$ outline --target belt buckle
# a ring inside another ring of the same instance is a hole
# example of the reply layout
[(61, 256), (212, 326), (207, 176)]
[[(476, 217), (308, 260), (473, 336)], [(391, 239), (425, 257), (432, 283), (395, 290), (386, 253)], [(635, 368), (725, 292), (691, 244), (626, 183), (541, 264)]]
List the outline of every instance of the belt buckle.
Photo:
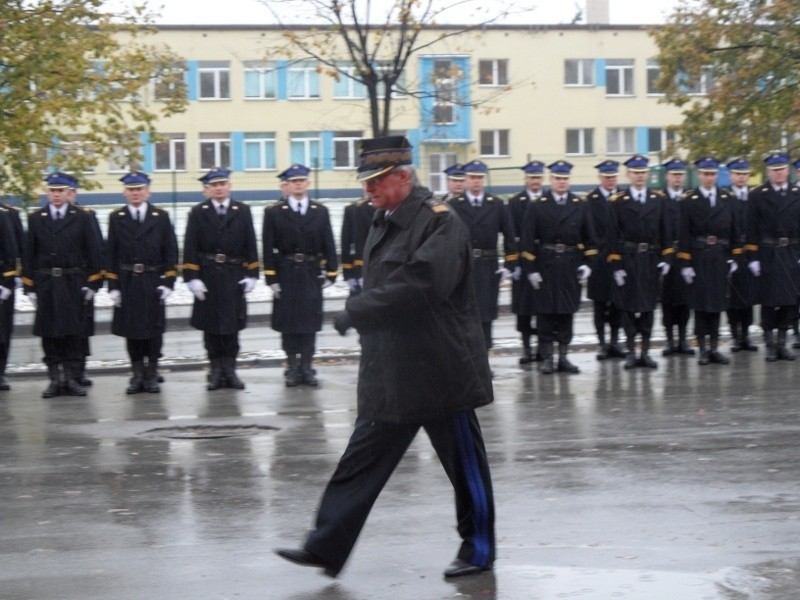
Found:
[(300, 263), (304, 262), (306, 259), (306, 255), (303, 253), (294, 253), (292, 256), (292, 260), (295, 262)]
[(481, 249), (473, 249), (472, 253), (474, 258), (479, 258), (482, 256), (482, 252)]
[(225, 254), (220, 253), (216, 253), (214, 257), (214, 261), (217, 263), (225, 263), (227, 258)]
[(637, 247), (637, 251), (641, 253), (641, 252), (645, 252), (649, 250), (651, 248), (650, 247), (649, 243), (639, 243)]
[(556, 253), (562, 253), (566, 251), (566, 245), (562, 243), (556, 243), (558, 244), (554, 244), (554, 249)]
[(132, 265), (132, 272), (135, 273), (139, 274), (144, 273), (145, 267), (145, 265), (141, 263), (136, 263)]
[(51, 276), (56, 277), (61, 277), (63, 274), (63, 268), (54, 267), (52, 268), (51, 269)]
[(715, 245), (719, 242), (717, 236), (713, 235), (710, 235), (706, 237), (706, 244), (711, 245)]
[(788, 237), (781, 237), (779, 238), (778, 239), (778, 244), (776, 244), (780, 247), (785, 247), (789, 245), (789, 241)]

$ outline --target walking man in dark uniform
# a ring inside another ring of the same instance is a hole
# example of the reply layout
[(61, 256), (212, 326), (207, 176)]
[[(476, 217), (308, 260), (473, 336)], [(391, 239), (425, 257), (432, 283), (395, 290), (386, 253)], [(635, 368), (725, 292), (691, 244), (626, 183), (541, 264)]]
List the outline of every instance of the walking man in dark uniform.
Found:
[(734, 199), (727, 191), (716, 186), (719, 162), (715, 157), (707, 156), (694, 162), (700, 176), (700, 186), (684, 195), (680, 203), (679, 244), (678, 259), (681, 275), (689, 287), (689, 301), (695, 315), (695, 332), (700, 352), (698, 361), (700, 365), (729, 363), (729, 359), (718, 351), (720, 316), (728, 307), (729, 274), (738, 268), (732, 257), (743, 253), (736, 227)]
[(157, 369), (163, 343), (163, 334), (166, 328), (165, 301), (172, 292), (177, 274), (178, 251), (176, 237), (168, 213), (148, 203), (150, 179), (146, 173), (137, 171), (126, 174), (120, 180), (123, 184), (127, 205), (110, 213), (107, 241), (109, 294), (114, 303), (112, 333), (125, 338), (133, 374), (125, 393), (132, 394), (143, 392), (156, 393), (160, 391)]
[[(619, 191), (617, 186), (619, 163), (613, 160), (606, 160), (594, 166), (598, 170), (599, 186), (589, 193), (586, 200), (594, 228), (597, 247), (597, 257), (592, 263), (592, 270), (587, 282), (587, 297), (593, 301), (594, 317), (594, 324), (599, 344), (599, 351), (596, 356), (597, 360), (605, 360), (609, 358), (625, 358), (625, 353), (619, 345), (619, 333), (621, 326), (621, 313), (614, 301), (616, 287), (607, 260), (610, 250), (609, 238), (613, 235), (610, 199)], [(606, 344), (605, 327), (609, 327), (610, 343)]]
[(309, 168), (296, 163), (279, 175), (289, 183), (289, 196), (286, 201), (273, 204), (265, 209), (262, 235), (265, 279), (274, 292), (272, 328), (281, 333), (282, 347), (287, 354), (286, 387), (293, 387), (302, 383), (314, 387), (318, 384), (312, 364), (315, 347), (316, 333), (322, 329), (323, 305), (323, 289), (333, 284), (338, 274), (338, 260), (328, 211), (322, 204), (307, 198)]
[(78, 185), (76, 179), (67, 173), (55, 172), (45, 179), (49, 202), (45, 207), (30, 212), (28, 216), (28, 231), (23, 268), (23, 286), (36, 311), (33, 333), (41, 338), (50, 384), (43, 393), (43, 398), (51, 398), (64, 394), (72, 396), (85, 396), (87, 391), (77, 382), (83, 362), (86, 314), (103, 279), (101, 268), (101, 242), (91, 215), (69, 203), (70, 190)]
[(573, 318), (580, 305), (581, 285), (592, 274), (587, 262), (597, 255), (595, 235), (588, 205), (569, 190), (569, 180), (572, 164), (562, 159), (547, 166), (551, 173), (551, 188), (541, 199), (529, 206), (522, 229), (522, 260), (526, 276), (533, 288), (533, 309), (537, 316), (539, 351), (544, 358), (540, 371), (545, 374), (554, 373), (553, 342), (558, 342), (558, 359), (557, 368), (559, 372), (578, 373), (580, 369), (568, 360), (568, 348), (573, 336)]
[(787, 331), (790, 327), (797, 306), (800, 287), (800, 208), (800, 188), (795, 184), (789, 184), (789, 156), (784, 153), (773, 153), (764, 160), (769, 181), (752, 189), (748, 202), (746, 246), (749, 261), (748, 268), (754, 276), (758, 277), (759, 297), (761, 307), (761, 319), (767, 351), (765, 360), (772, 362), (779, 360), (793, 361), (796, 357), (786, 346)]
[[(743, 252), (733, 256), (738, 268), (730, 275), (730, 295), (727, 315), (732, 337), (731, 351), (757, 351), (758, 347), (749, 340), (749, 329), (754, 321), (754, 307), (757, 291), (757, 279), (747, 267), (747, 254)], [(745, 243), (749, 189), (748, 182), (751, 172), (750, 165), (746, 158), (740, 157), (727, 163), (732, 185), (728, 191), (733, 198), (734, 213), (737, 235), (736, 246), (743, 248)]]
[[(487, 350), (492, 347), (492, 322), (497, 319), (499, 286), (502, 280), (510, 278), (519, 258), (510, 217), (502, 199), (485, 191), (488, 168), (482, 161), (475, 160), (463, 166), (467, 182), (465, 192), (449, 202), (470, 232), (473, 246), (474, 270), (473, 280), (486, 343)], [(498, 269), (498, 236), (502, 234), (505, 251), (504, 264)]]
[[(691, 315), (688, 286), (681, 275), (679, 269), (672, 269), (662, 277), (661, 297), (662, 311), (662, 321), (666, 334), (666, 344), (662, 352), (662, 356), (683, 355), (694, 355), (696, 351), (687, 343), (687, 327)], [(685, 192), (684, 185), (687, 163), (679, 158), (672, 158), (662, 165), (665, 171), (666, 187), (663, 191), (666, 211), (670, 220), (670, 231), (677, 237), (680, 218), (680, 202)], [(678, 244), (677, 239), (672, 242), (676, 253)], [(675, 334), (677, 328), (677, 344)]]
[[(21, 261), (24, 254), (25, 240), (25, 233), (20, 216), (20, 209), (5, 203), (0, 203), (0, 212), (4, 211), (11, 225), (16, 249), (15, 254), (17, 260), (15, 264), (16, 276), (14, 280), (15, 284), (10, 286), (11, 294), (8, 298), (0, 300), (0, 342), (2, 346), (0, 350), (0, 391), (10, 390), (10, 384), (6, 377), (6, 371), (14, 325), (16, 287), (21, 284)], [(3, 267), (4, 272), (9, 270)]]
[[(529, 290), (530, 286), (526, 278), (522, 277), (522, 268), (518, 265), (512, 273), (512, 311), (516, 316), (516, 329), (520, 334), (523, 346), (523, 354), (518, 363), (524, 365), (543, 359), (540, 353), (532, 351), (531, 338), (539, 332), (533, 324), (535, 316), (532, 306), (532, 294)], [(525, 189), (508, 200), (508, 209), (514, 231), (516, 247), (521, 249), (524, 218), (530, 206), (539, 200), (544, 193), (543, 182), (545, 165), (542, 161), (532, 160), (522, 167), (525, 179)]]
[(300, 565), (322, 568), (328, 576), (335, 577), (343, 567), (378, 496), (420, 428), (424, 428), (455, 491), (458, 533), (462, 541), (455, 559), (443, 572), (449, 578), (475, 574), (492, 568), (495, 557), (494, 507), (489, 466), (475, 409), (493, 401), (493, 390), (471, 279), (473, 266), (469, 233), (447, 204), (437, 201), (429, 190), (417, 185), (410, 145), (403, 136), (364, 140), (358, 171), (378, 211), (365, 248), (364, 291), (348, 300), (335, 325), (341, 335), (354, 326), (361, 336), (362, 350), (358, 387), (358, 412), (353, 433), (318, 507), (315, 526), (300, 549), (286, 548), (275, 551), (284, 558)]
[[(608, 260), (618, 290), (617, 301), (622, 313), (622, 320), (626, 335), (627, 354), (624, 369), (631, 369), (636, 367), (657, 368), (657, 364), (649, 355), (650, 341), (659, 291), (659, 276), (669, 273), (671, 257), (674, 253), (673, 236), (663, 194), (647, 188), (648, 159), (640, 155), (634, 155), (622, 164), (627, 167), (630, 187), (612, 197), (612, 216), (613, 236)], [(641, 337), (641, 350), (637, 359), (635, 338), (638, 333)]]
[(365, 241), (371, 225), (375, 210), (371, 200), (366, 197), (345, 206), (341, 232), (341, 257), (343, 276), (348, 286), (351, 295), (357, 295), (363, 287), (363, 278), (362, 274), (363, 262), (363, 252)]
[(251, 211), (247, 205), (231, 199), (230, 170), (216, 167), (201, 177), (208, 199), (193, 207), (189, 214), (184, 241), (183, 277), (195, 297), (190, 324), (204, 333), (204, 342), (210, 361), (210, 371), (207, 384), (208, 391), (226, 387), (242, 390), (246, 385), (236, 375), (236, 360), (239, 350), (238, 332), (246, 327), (247, 317), (246, 295), (254, 289), (259, 273), (258, 253)]

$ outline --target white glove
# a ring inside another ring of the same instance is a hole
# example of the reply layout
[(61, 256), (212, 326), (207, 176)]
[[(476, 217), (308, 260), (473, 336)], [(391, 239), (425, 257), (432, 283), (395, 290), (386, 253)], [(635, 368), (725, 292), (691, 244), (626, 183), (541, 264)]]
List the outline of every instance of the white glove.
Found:
[(201, 279), (193, 279), (187, 282), (187, 287), (191, 290), (197, 300), (203, 301), (206, 297), (205, 293), (209, 292), (204, 283)]
[(622, 287), (625, 283), (625, 279), (628, 275), (624, 269), (620, 269), (613, 272), (614, 281), (618, 287)]
[(86, 287), (81, 287), (81, 291), (83, 294), (83, 298), (85, 302), (91, 302), (95, 294), (94, 290), (90, 288)]
[(21, 289), (23, 286), (22, 278), (20, 277), (15, 277), (15, 281), (14, 279), (16, 289)]
[(278, 298), (280, 298), (281, 288), (280, 284), (278, 283), (274, 283), (269, 285), (273, 292), (273, 297), (277, 299)]
[(502, 267), (496, 271), (495, 270), (495, 274), (499, 274), (500, 276), (500, 281), (502, 282), (506, 281), (512, 277), (512, 272), (508, 269), (506, 267)]
[(730, 265), (729, 270), (729, 274), (732, 274), (738, 270), (738, 266), (736, 262), (732, 260), (728, 260), (728, 264)]
[(351, 291), (354, 291), (359, 289), (359, 284), (357, 279), (355, 278), (351, 278), (346, 280), (346, 282), (348, 286)]
[(657, 266), (660, 270), (662, 276), (666, 276), (669, 272), (671, 267), (668, 263), (662, 261), (662, 262), (658, 263)]
[(12, 292), (12, 290), (6, 287), (2, 286), (0, 286), (0, 300), (4, 301), (10, 297)]
[(161, 285), (156, 288), (159, 293), (160, 297), (161, 300), (164, 301), (171, 295), (172, 291), (169, 287)]
[(522, 271), (521, 267), (517, 266), (512, 273), (511, 277), (514, 281), (518, 281), (521, 277)]
[(238, 283), (243, 286), (243, 292), (246, 294), (252, 292), (255, 287), (256, 283), (256, 279), (251, 277), (246, 277), (239, 281)]
[(682, 277), (687, 284), (692, 284), (696, 276), (695, 270), (691, 267), (683, 267), (680, 272)]
[(582, 265), (578, 267), (577, 272), (579, 281), (584, 282), (591, 276), (592, 270), (588, 265)]
[(333, 285), (334, 282), (329, 279), (326, 278), (322, 283), (321, 288), (324, 289), (325, 289)]
[(537, 272), (528, 274), (528, 279), (531, 284), (535, 290), (539, 290), (543, 281), (542, 276)]
[(34, 310), (37, 309), (37, 294), (34, 292), (29, 292), (27, 295), (29, 301), (34, 309)]
[(751, 272), (755, 277), (759, 277), (761, 273), (761, 268), (760, 261), (755, 260), (757, 261), (751, 261), (748, 265), (748, 267)]
[(113, 301), (114, 306), (118, 308), (122, 306), (122, 299), (120, 289), (109, 290), (108, 294), (109, 298)]

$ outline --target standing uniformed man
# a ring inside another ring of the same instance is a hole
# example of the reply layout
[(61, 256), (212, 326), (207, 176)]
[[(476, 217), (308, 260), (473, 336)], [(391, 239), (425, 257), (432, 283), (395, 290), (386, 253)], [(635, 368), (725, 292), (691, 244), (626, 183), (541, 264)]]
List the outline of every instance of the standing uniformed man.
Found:
[(677, 257), (682, 277), (689, 287), (689, 300), (695, 316), (695, 332), (700, 352), (698, 361), (700, 365), (729, 363), (729, 359), (718, 351), (720, 314), (728, 308), (729, 274), (738, 268), (732, 257), (743, 253), (736, 227), (734, 199), (726, 190), (717, 187), (716, 182), (720, 162), (710, 155), (694, 161), (700, 177), (700, 186), (684, 195), (680, 203), (679, 246)]
[(55, 172), (46, 177), (48, 205), (29, 213), (25, 253), (23, 261), (23, 286), (36, 311), (33, 333), (41, 338), (50, 384), (43, 393), (43, 398), (51, 398), (64, 394), (72, 396), (86, 396), (86, 391), (77, 381), (84, 358), (85, 323), (95, 294), (102, 282), (101, 261), (101, 242), (91, 215), (69, 203), (70, 191), (78, 182), (67, 173)]
[[(663, 277), (661, 291), (662, 321), (666, 334), (666, 344), (662, 352), (663, 356), (682, 355), (694, 355), (695, 351), (687, 341), (687, 328), (691, 313), (688, 287), (678, 269), (672, 269)], [(678, 233), (678, 226), (680, 218), (680, 202), (685, 192), (684, 185), (687, 163), (679, 158), (672, 158), (662, 164), (665, 173), (666, 187), (663, 191), (666, 211), (670, 220), (670, 230), (677, 239)], [(678, 240), (674, 239), (673, 247), (677, 253)], [(677, 344), (675, 334), (677, 328)]]
[(767, 350), (766, 359), (770, 363), (779, 360), (794, 360), (795, 356), (786, 346), (786, 339), (798, 301), (798, 291), (800, 287), (800, 266), (797, 261), (800, 254), (800, 188), (795, 184), (789, 184), (789, 155), (784, 153), (772, 153), (765, 159), (768, 181), (752, 189), (748, 202), (746, 244), (749, 271), (758, 278), (758, 299), (761, 305), (761, 318)]
[(595, 234), (588, 205), (569, 190), (569, 180), (572, 164), (562, 159), (549, 165), (551, 188), (541, 199), (530, 205), (526, 214), (522, 234), (522, 261), (527, 278), (533, 288), (533, 309), (537, 316), (539, 344), (543, 360), (540, 371), (545, 374), (554, 373), (553, 341), (559, 344), (557, 371), (578, 374), (579, 368), (568, 360), (568, 349), (573, 333), (573, 318), (580, 305), (581, 285), (592, 272), (587, 263), (597, 255)]
[[(525, 278), (521, 277), (521, 269), (518, 265), (512, 273), (512, 311), (516, 316), (516, 328), (520, 334), (523, 346), (523, 354), (518, 363), (524, 365), (543, 359), (540, 353), (532, 351), (531, 338), (537, 331), (533, 324), (535, 314), (531, 305), (532, 294), (528, 292), (529, 284)], [(516, 246), (521, 249), (523, 225), (524, 219), (529, 207), (540, 199), (544, 193), (543, 184), (545, 164), (537, 160), (532, 160), (522, 167), (525, 180), (525, 189), (509, 199), (508, 208), (514, 230)]]
[(446, 183), (448, 191), (442, 201), (446, 202), (456, 198), (464, 192), (465, 186), (465, 175), (463, 165), (457, 163), (447, 167), (443, 172), (446, 174)]
[[(625, 358), (625, 353), (619, 345), (619, 333), (621, 326), (621, 314), (614, 301), (616, 288), (607, 260), (610, 250), (610, 238), (613, 234), (611, 216), (611, 206), (610, 199), (619, 191), (617, 186), (619, 163), (613, 160), (606, 160), (594, 166), (598, 170), (599, 185), (587, 195), (586, 200), (594, 226), (597, 248), (597, 258), (592, 264), (592, 271), (587, 284), (587, 297), (593, 301), (594, 317), (594, 324), (599, 344), (599, 351), (596, 357), (598, 361), (610, 358)], [(605, 327), (609, 327), (610, 343), (606, 344)]]
[(247, 321), (246, 295), (253, 290), (257, 281), (259, 267), (257, 246), (251, 211), (246, 204), (231, 199), (230, 170), (216, 167), (201, 177), (207, 199), (193, 207), (189, 214), (184, 241), (183, 277), (195, 297), (190, 325), (204, 332), (204, 344), (210, 360), (210, 371), (207, 384), (207, 390), (216, 390), (224, 386), (241, 390), (246, 386), (236, 375), (236, 360), (239, 350), (238, 332), (246, 327)]
[[(492, 345), (492, 322), (498, 317), (498, 302), (499, 286), (502, 279), (510, 277), (517, 264), (519, 256), (515, 243), (512, 223), (503, 201), (500, 197), (486, 192), (485, 188), (488, 168), (482, 161), (475, 160), (463, 166), (467, 182), (465, 192), (448, 202), (464, 222), (470, 232), (473, 247), (474, 269), (474, 282), (479, 311), (488, 350)], [(503, 266), (498, 269), (498, 236), (503, 235), (505, 254)]]
[(285, 375), (285, 386), (292, 387), (302, 383), (316, 388), (318, 384), (312, 365), (316, 334), (322, 328), (323, 310), (322, 289), (332, 285), (338, 274), (337, 255), (328, 210), (321, 204), (310, 199), (307, 194), (309, 168), (300, 164), (294, 164), (278, 176), (289, 182), (289, 196), (286, 201), (273, 204), (265, 209), (262, 234), (265, 278), (274, 293), (272, 328), (281, 333), (282, 347), (286, 353), (288, 366)]
[(168, 213), (149, 204), (151, 178), (145, 173), (137, 171), (126, 174), (120, 179), (127, 205), (111, 213), (109, 217), (107, 249), (108, 265), (106, 276), (109, 282), (109, 295), (114, 303), (112, 333), (125, 338), (133, 374), (126, 391), (128, 395), (142, 392), (155, 393), (160, 391), (157, 369), (163, 343), (163, 334), (166, 329), (165, 302), (172, 292), (177, 274), (178, 251), (176, 237)]
[[(646, 188), (649, 159), (640, 155), (634, 155), (623, 163), (626, 167), (630, 185), (628, 189), (612, 197), (612, 217), (613, 235), (608, 260), (615, 282), (618, 287), (617, 302), (622, 313), (622, 321), (626, 336), (627, 353), (624, 368), (631, 369), (636, 367), (657, 368), (657, 364), (649, 355), (650, 344), (655, 310), (659, 293), (659, 276), (668, 274), (670, 267), (669, 261), (674, 253), (673, 238), (663, 193)], [(641, 336), (641, 350), (637, 359), (635, 338), (637, 334)]]
[(370, 229), (375, 210), (371, 199), (366, 197), (345, 206), (341, 230), (341, 261), (344, 279), (348, 285), (351, 296), (359, 294), (363, 286), (363, 251), (367, 235)]
[[(734, 257), (738, 268), (730, 275), (730, 295), (727, 315), (732, 337), (731, 351), (757, 351), (758, 347), (749, 340), (749, 329), (754, 320), (753, 309), (757, 292), (757, 279), (747, 267), (747, 256), (743, 251)], [(750, 164), (743, 156), (726, 163), (731, 180), (731, 185), (728, 191), (733, 198), (734, 214), (737, 225), (736, 229), (738, 237), (736, 245), (743, 248), (745, 243), (747, 213), (749, 193), (748, 181), (751, 173)]]
[[(18, 285), (11, 285), (11, 295), (0, 303), (0, 342), (3, 346), (0, 350), (0, 391), (10, 390), (10, 384), (6, 377), (7, 362), (10, 350), (10, 345), (13, 334), (15, 306), (15, 289)], [(15, 254), (18, 259), (16, 265), (17, 276), (14, 282), (21, 284), (21, 260), (24, 254), (25, 240), (25, 233), (20, 216), (20, 209), (5, 203), (0, 203), (0, 212), (4, 211), (9, 219), (14, 236), (16, 250)]]

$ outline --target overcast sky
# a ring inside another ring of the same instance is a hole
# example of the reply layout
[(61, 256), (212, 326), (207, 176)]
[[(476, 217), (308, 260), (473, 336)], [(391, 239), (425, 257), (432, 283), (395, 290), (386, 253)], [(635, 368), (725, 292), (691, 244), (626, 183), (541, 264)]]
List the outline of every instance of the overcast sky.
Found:
[[(166, 24), (259, 24), (273, 22), (270, 13), (260, 0), (224, 0), (220, 2), (210, 2), (206, 0), (146, 0), (151, 8), (162, 15), (156, 22)], [(609, 0), (611, 24), (648, 24), (664, 22), (665, 18), (679, 2), (679, 0)], [(549, 24), (570, 23), (578, 9), (585, 6), (585, 0), (523, 0), (527, 6), (536, 6), (534, 10), (521, 19), (517, 18), (514, 22)], [(292, 23), (292, 19), (288, 16), (283, 22)], [(451, 4), (453, 0), (443, 0)], [(373, 0), (373, 6), (379, 2)], [(451, 18), (451, 22), (460, 22)], [(494, 5), (495, 0), (488, 5)]]

